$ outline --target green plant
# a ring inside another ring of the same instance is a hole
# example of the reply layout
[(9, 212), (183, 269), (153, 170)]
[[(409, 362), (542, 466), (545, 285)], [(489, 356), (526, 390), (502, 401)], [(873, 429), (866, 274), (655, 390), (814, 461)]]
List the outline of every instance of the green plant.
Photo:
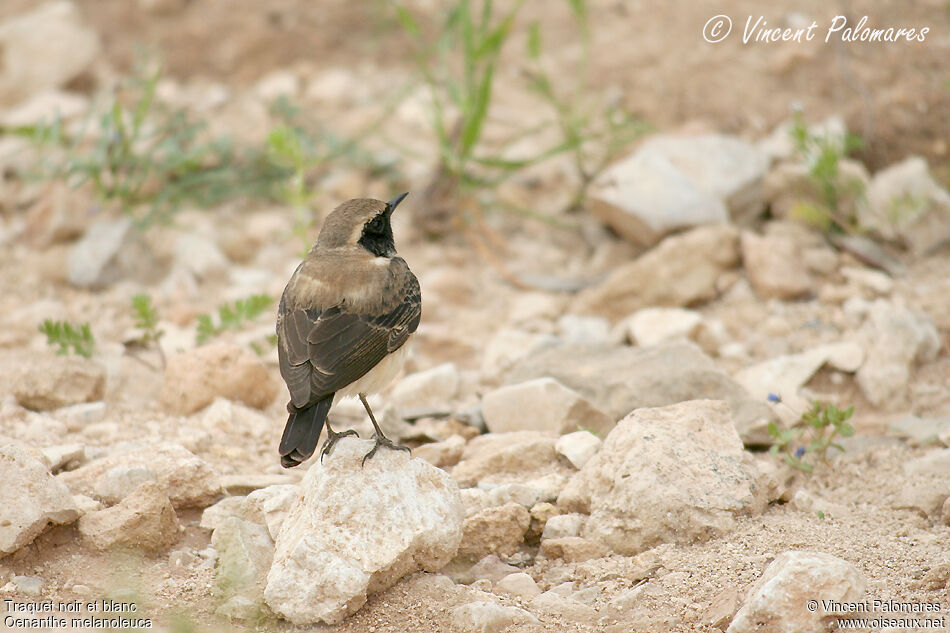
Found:
[(80, 325), (73, 325), (64, 321), (55, 321), (48, 319), (38, 326), (39, 331), (46, 335), (48, 346), (60, 346), (56, 354), (65, 355), (71, 352), (87, 358), (91, 357), (95, 346), (95, 341), (88, 323), (84, 323)]
[[(436, 38), (429, 40), (414, 16), (404, 7), (396, 5), (396, 16), (404, 31), (414, 43), (414, 59), (430, 95), (430, 121), (438, 143), (438, 164), (424, 202), (428, 212), (424, 229), (431, 234), (443, 234), (458, 212), (460, 201), (478, 191), (489, 191), (519, 171), (568, 150), (573, 140), (563, 140), (524, 158), (505, 157), (505, 151), (517, 142), (544, 129), (549, 123), (516, 126), (507, 139), (489, 149), (483, 141), (485, 126), (489, 118), (500, 56), (525, 0), (517, 0), (497, 16), (493, 0), (482, 0), (479, 4), (468, 0), (455, 0), (449, 6)], [(581, 6), (580, 0), (572, 0), (569, 4)]]
[(135, 323), (135, 327), (142, 331), (142, 335), (137, 340), (142, 346), (147, 346), (158, 342), (164, 332), (158, 329), (158, 315), (157, 311), (152, 304), (152, 298), (148, 295), (143, 293), (135, 295), (132, 299), (132, 306), (134, 314)]
[(183, 204), (191, 203), (205, 208), (229, 199), (247, 196), (275, 198), (274, 190), (290, 175), (288, 169), (269, 160), (265, 152), (252, 148), (239, 153), (227, 137), (208, 138), (205, 124), (191, 121), (185, 110), (168, 110), (155, 102), (155, 92), (161, 72), (157, 70), (126, 82), (101, 110), (93, 110), (76, 136), (67, 135), (60, 120), (2, 131), (27, 137), (45, 148), (58, 148), (62, 152), (49, 151), (52, 158), (41, 170), (48, 177), (61, 178), (74, 187), (89, 185), (100, 200), (107, 204), (115, 204), (141, 227), (168, 221)]
[(136, 352), (149, 348), (154, 348), (158, 353), (162, 368), (167, 363), (163, 350), (158, 343), (164, 332), (158, 328), (158, 312), (153, 306), (151, 296), (142, 293), (134, 296), (131, 301), (135, 326), (139, 331), (139, 336), (123, 342), (127, 351), (137, 360), (154, 369), (153, 365), (139, 357)]
[(863, 147), (863, 139), (849, 132), (841, 139), (827, 135), (821, 136), (814, 134), (805, 123), (801, 113), (797, 111), (790, 133), (797, 152), (808, 166), (809, 181), (817, 190), (820, 199), (814, 202), (802, 201), (793, 208), (793, 215), (802, 221), (815, 226), (826, 232), (856, 232), (858, 228), (855, 219), (847, 214), (842, 203), (847, 199), (854, 199), (864, 194), (864, 185), (859, 179), (847, 179), (840, 170), (840, 162), (846, 155)]
[(807, 473), (813, 472), (815, 464), (813, 456), (827, 464), (827, 450), (832, 447), (844, 452), (844, 447), (834, 441), (838, 437), (851, 437), (854, 433), (854, 427), (846, 421), (853, 416), (854, 406), (842, 410), (830, 404), (825, 404), (815, 401), (810, 409), (802, 414), (797, 424), (789, 429), (780, 429), (774, 421), (768, 424), (768, 432), (773, 441), (769, 452), (774, 455), (782, 453), (784, 461), (790, 466)]
[[(591, 182), (630, 142), (645, 132), (648, 127), (617, 104), (606, 105), (587, 83), (588, 38), (587, 7), (584, 0), (566, 0), (575, 21), (584, 52), (580, 68), (550, 74), (542, 62), (543, 37), (540, 22), (531, 23), (527, 32), (529, 69), (520, 77), (526, 81), (511, 89), (526, 88), (540, 98), (539, 111), (532, 113), (530, 122), (504, 121), (509, 134), (488, 142), (484, 133), (491, 116), (500, 60), (504, 47), (512, 37), (524, 0), (514, 1), (498, 12), (492, 0), (455, 0), (449, 4), (436, 37), (429, 37), (414, 16), (406, 8), (396, 5), (397, 20), (413, 42), (415, 63), (430, 95), (430, 121), (438, 145), (438, 163), (423, 200), (423, 229), (435, 236), (445, 233), (461, 214), (476, 212), (472, 203), (477, 193), (483, 204), (556, 223), (550, 217), (519, 207), (493, 194), (499, 184), (530, 167), (569, 151), (580, 182), (568, 205), (568, 211), (582, 206)], [(549, 139), (535, 150), (514, 152), (516, 144), (532, 137)], [(553, 126), (556, 135), (546, 134)]]
[(225, 303), (218, 306), (218, 321), (215, 326), (211, 315), (203, 314), (198, 317), (197, 334), (197, 344), (204, 344), (213, 337), (219, 335), (227, 330), (239, 330), (265, 312), (274, 302), (273, 297), (265, 294), (260, 294), (237, 300), (233, 304)]

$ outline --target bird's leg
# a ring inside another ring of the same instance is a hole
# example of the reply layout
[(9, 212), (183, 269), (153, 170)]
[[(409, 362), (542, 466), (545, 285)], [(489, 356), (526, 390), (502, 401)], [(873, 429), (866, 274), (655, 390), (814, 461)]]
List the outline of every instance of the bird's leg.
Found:
[(364, 394), (360, 393), (359, 397), (367, 412), (375, 429), (375, 444), (372, 450), (364, 456), (361, 465), (368, 459), (375, 455), (381, 445), (394, 450), (403, 450), (411, 452), (408, 447), (395, 444), (384, 435), (376, 420)]
[(329, 424), (329, 419), (325, 423), (327, 434), (327, 438), (322, 446), (320, 455), (321, 463), (325, 455), (330, 454), (337, 441), (342, 438), (350, 435), (359, 437), (357, 432), (353, 429), (351, 429), (341, 432), (334, 432)]

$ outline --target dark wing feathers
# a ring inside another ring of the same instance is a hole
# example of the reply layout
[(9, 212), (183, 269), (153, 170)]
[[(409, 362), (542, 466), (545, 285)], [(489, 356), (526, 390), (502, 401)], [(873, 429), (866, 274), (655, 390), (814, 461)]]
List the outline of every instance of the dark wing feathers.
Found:
[(421, 314), (421, 301), (418, 280), (409, 272), (403, 298), (393, 309), (382, 314), (361, 314), (348, 311), (345, 303), (331, 307), (321, 312), (311, 309), (298, 309), (287, 312), (282, 301), (278, 332), (280, 343), (278, 347), (281, 373), (287, 383), (294, 406), (301, 407), (335, 392), (363, 376), (389, 353), (399, 348), (417, 328)]

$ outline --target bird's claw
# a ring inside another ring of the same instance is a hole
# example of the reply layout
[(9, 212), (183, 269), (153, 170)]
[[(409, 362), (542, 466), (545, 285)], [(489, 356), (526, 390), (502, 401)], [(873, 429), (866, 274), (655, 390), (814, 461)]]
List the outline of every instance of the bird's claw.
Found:
[(366, 460), (374, 456), (380, 446), (384, 446), (392, 450), (403, 450), (411, 453), (411, 449), (405, 446), (394, 444), (391, 440), (384, 436), (378, 434), (374, 434), (375, 440), (375, 444), (372, 450), (365, 455), (361, 463), (361, 467), (364, 465)]
[(320, 460), (322, 462), (324, 457), (331, 453), (337, 441), (347, 436), (354, 436), (359, 437), (358, 433), (353, 428), (342, 432), (334, 432), (328, 429), (327, 438), (323, 444), (321, 449)]

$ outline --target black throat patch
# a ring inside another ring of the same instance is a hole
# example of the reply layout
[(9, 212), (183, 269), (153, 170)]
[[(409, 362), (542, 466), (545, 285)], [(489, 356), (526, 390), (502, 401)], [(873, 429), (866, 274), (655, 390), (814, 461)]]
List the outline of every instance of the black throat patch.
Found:
[(389, 216), (384, 212), (382, 212), (364, 225), (362, 233), (358, 243), (375, 256), (380, 257), (391, 257), (396, 255), (395, 245)]

